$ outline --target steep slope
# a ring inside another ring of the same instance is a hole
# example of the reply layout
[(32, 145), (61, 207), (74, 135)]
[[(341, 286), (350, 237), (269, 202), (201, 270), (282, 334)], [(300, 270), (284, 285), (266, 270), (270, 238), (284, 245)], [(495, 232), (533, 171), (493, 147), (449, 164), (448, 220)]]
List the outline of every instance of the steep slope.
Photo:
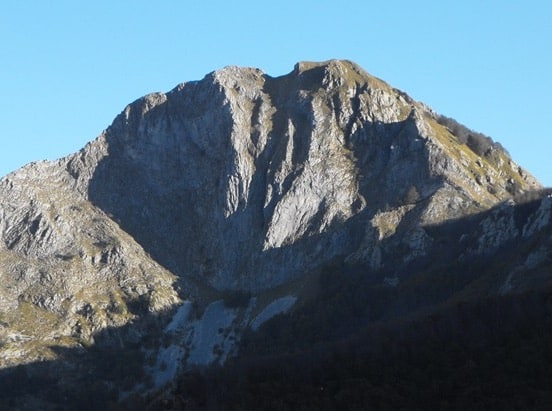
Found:
[[(228, 67), (195, 82), (184, 83), (169, 92), (149, 94), (126, 107), (109, 128), (79, 152), (54, 162), (33, 163), (0, 180), (0, 363), (2, 367), (59, 357), (57, 347), (133, 347), (144, 352), (154, 386), (160, 386), (174, 378), (183, 360), (190, 365), (220, 363), (235, 353), (244, 330), (259, 328), (272, 317), (316, 298), (320, 270), (336, 260), (350, 267), (361, 267), (376, 284), (415, 290), (410, 270), (435, 260), (479, 258), (522, 238), (529, 241), (549, 225), (545, 201), (520, 221), (512, 200), (541, 188), (536, 180), (512, 161), (508, 154), (497, 144), (436, 113), (349, 62), (334, 60), (321, 63), (298, 63), (290, 74), (275, 79), (256, 69)], [(529, 284), (513, 271), (510, 277), (501, 277), (492, 292), (509, 293)], [(431, 283), (439, 275), (418, 271), (422, 285)], [(436, 301), (442, 301), (459, 290), (444, 287)], [(544, 246), (538, 265), (548, 262), (548, 244)], [(443, 229), (456, 221), (454, 236)]]
[(49, 346), (61, 346), (88, 345), (94, 343), (94, 334), (108, 327), (124, 325), (136, 317), (136, 309), (161, 312), (181, 301), (173, 287), (175, 277), (148, 257), (141, 247), (100, 210), (71, 188), (71, 180), (63, 170), (65, 163), (61, 162), (31, 164), (1, 180), (0, 232), (2, 240), (0, 244), (0, 300), (1, 314), (0, 336), (2, 343), (0, 354), (0, 367), (56, 357)]
[[(370, 76), (349, 61), (332, 61), (320, 64), (300, 62), (289, 75), (273, 79), (258, 70), (229, 67), (206, 76), (202, 81), (183, 84), (166, 94), (152, 94), (129, 105), (92, 147), (105, 153), (102, 158), (90, 160), (86, 150), (68, 163), (68, 170), (82, 181), (79, 185), (94, 204), (114, 217), (155, 259), (176, 274), (201, 278), (217, 289), (266, 289), (297, 277), (334, 256), (358, 251), (360, 242), (370, 243), (375, 225), (380, 239), (390, 234), (407, 215), (413, 215), (409, 229), (480, 211), (507, 199), (517, 192), (539, 187), (535, 180), (513, 163), (506, 153), (494, 145), (486, 155), (479, 156), (436, 121), (436, 115), (404, 94)], [(97, 164), (91, 174), (89, 164)]]

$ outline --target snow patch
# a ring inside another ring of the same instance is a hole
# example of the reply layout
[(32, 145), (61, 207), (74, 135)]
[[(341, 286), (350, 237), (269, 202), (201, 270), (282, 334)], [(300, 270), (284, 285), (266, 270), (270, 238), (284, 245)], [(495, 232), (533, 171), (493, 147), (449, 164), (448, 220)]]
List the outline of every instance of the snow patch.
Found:
[(176, 345), (170, 345), (169, 347), (161, 348), (158, 354), (156, 363), (151, 371), (150, 371), (153, 376), (154, 384), (154, 388), (159, 388), (165, 385), (174, 379), (176, 376), (179, 366), (184, 355), (184, 349)]
[(152, 376), (155, 388), (158, 389), (174, 380), (181, 367), (202, 366), (216, 363), (223, 364), (229, 356), (234, 355), (242, 332), (249, 324), (255, 330), (263, 323), (280, 313), (287, 312), (298, 299), (294, 296), (286, 296), (276, 300), (269, 304), (252, 320), (252, 314), (257, 304), (257, 298), (253, 297), (249, 301), (247, 307), (235, 308), (226, 307), (223, 300), (214, 301), (207, 306), (202, 316), (198, 319), (194, 318), (192, 303), (188, 301), (178, 308), (171, 320), (164, 330), (169, 342), (168, 346), (160, 349), (157, 353), (154, 365), (145, 369)]
[(257, 297), (252, 297), (249, 302), (247, 307), (244, 313), (241, 323), (241, 328), (244, 329), (248, 324), (251, 318), (252, 313), (257, 303)]
[(277, 315), (286, 312), (293, 306), (297, 299), (297, 297), (293, 296), (286, 296), (277, 299), (266, 306), (256, 317), (251, 323), (251, 328), (255, 331), (265, 322)]
[(235, 339), (231, 327), (239, 312), (238, 309), (230, 308), (226, 307), (221, 299), (210, 304), (206, 309), (204, 314), (201, 319), (193, 322), (188, 334), (187, 345), (190, 349), (187, 361), (187, 365), (207, 365), (215, 362), (224, 363), (229, 351), (233, 348)]
[(165, 332), (175, 332), (183, 327), (187, 324), (188, 318), (190, 312), (192, 307), (192, 302), (186, 301), (177, 311), (173, 317), (170, 323), (165, 327)]
[[(185, 353), (185, 348), (178, 343), (161, 348), (157, 354), (156, 363), (151, 367), (146, 367), (146, 370), (153, 378), (154, 387), (157, 389), (167, 384), (175, 378)], [(164, 331), (169, 334), (177, 334), (185, 330), (188, 324), (188, 318), (191, 311), (192, 305), (191, 301), (186, 301), (175, 313), (170, 323), (165, 327)]]

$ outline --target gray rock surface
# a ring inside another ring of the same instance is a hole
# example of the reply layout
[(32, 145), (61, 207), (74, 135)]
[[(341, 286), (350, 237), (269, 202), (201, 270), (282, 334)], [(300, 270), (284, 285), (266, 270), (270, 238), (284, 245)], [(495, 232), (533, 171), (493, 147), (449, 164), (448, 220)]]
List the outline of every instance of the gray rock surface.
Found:
[[(135, 317), (128, 306), (140, 300), (146, 310), (159, 311), (170, 308), (181, 300), (173, 287), (176, 277), (151, 259), (137, 243), (101, 210), (94, 206), (72, 187), (71, 177), (64, 170), (64, 160), (53, 163), (34, 163), (0, 180), (2, 204), (0, 208), (0, 262), (0, 310), (1, 314), (0, 338), (4, 343), (0, 353), (0, 367), (28, 361), (55, 358), (54, 354), (47, 346), (71, 346), (75, 344), (92, 344), (96, 333), (108, 327), (125, 325)], [(28, 336), (24, 344), (8, 336), (15, 334)]]
[[(486, 210), (519, 194), (541, 187), (536, 180), (512, 161), (498, 146), (482, 157), (474, 152), (437, 121), (436, 113), (349, 62), (334, 60), (322, 63), (298, 63), (290, 74), (275, 79), (257, 69), (228, 67), (210, 74), (200, 81), (183, 83), (167, 93), (152, 93), (127, 106), (108, 129), (79, 152), (57, 161), (30, 164), (0, 180), (0, 340), (0, 366), (54, 357), (49, 345), (91, 344), (97, 331), (130, 323), (139, 315), (129, 308), (138, 300), (147, 311), (160, 313), (176, 307), (183, 298), (209, 304), (222, 290), (244, 290), (256, 293), (293, 281), (339, 256), (378, 269), (388, 264), (387, 256), (406, 248), (399, 260), (406, 263), (425, 254), (433, 242), (425, 227)], [(478, 252), (495, 247), (519, 234), (510, 220), (501, 217), (485, 223)], [(537, 230), (551, 214), (545, 207), (526, 232)]]
[[(67, 162), (66, 170), (75, 178), (74, 187), (121, 225), (159, 262), (177, 275), (199, 278), (218, 289), (265, 289), (293, 279), (337, 255), (354, 253), (360, 245), (357, 219), (363, 227), (382, 210), (401, 210), (410, 205), (416, 215), (411, 225), (431, 224), (482, 210), (511, 197), (507, 181), (515, 177), (521, 191), (539, 187), (528, 173), (520, 174), (504, 152), (497, 153), (497, 160), (479, 157), (435, 121), (433, 112), (347, 61), (332, 61), (324, 63), (299, 63), (291, 74), (274, 79), (255, 69), (231, 67), (212, 73), (199, 82), (183, 83), (170, 92), (150, 94), (128, 106), (101, 137)], [(480, 185), (473, 175), (483, 175), (492, 187)]]

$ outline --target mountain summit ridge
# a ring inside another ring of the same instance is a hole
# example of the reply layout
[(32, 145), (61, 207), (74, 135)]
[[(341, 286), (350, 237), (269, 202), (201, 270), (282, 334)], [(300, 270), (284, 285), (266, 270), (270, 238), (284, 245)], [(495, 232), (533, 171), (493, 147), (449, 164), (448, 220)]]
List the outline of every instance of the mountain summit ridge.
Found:
[[(464, 246), (462, 259), (496, 249), (527, 232), (527, 238), (546, 227), (550, 212), (544, 200), (533, 225), (520, 224), (514, 200), (543, 187), (497, 144), (440, 115), (347, 60), (332, 60), (325, 62), (300, 62), (287, 76), (271, 77), (258, 69), (230, 66), (209, 74), (201, 80), (182, 83), (167, 93), (152, 93), (129, 104), (106, 130), (77, 153), (56, 161), (32, 163), (0, 179), (0, 278), (5, 287), (0, 289), (1, 331), (0, 366), (57, 358), (50, 346), (93, 346), (95, 336), (113, 327), (136, 323), (148, 313), (160, 314), (146, 326), (130, 327), (127, 335), (110, 334), (108, 345), (168, 333), (173, 346), (152, 348), (148, 355), (183, 359), (187, 355), (199, 363), (221, 362), (235, 351), (242, 331), (292, 307), (299, 300), (309, 276), (337, 259), (365, 269), (390, 287), (401, 283), (401, 275), (412, 262), (431, 257), (442, 246), (434, 226), (465, 218), (482, 219), (467, 237), (475, 242)], [(234, 291), (247, 300), (245, 306), (225, 307), (221, 299)], [(514, 275), (502, 290), (513, 289), (524, 282)], [(207, 320), (228, 332), (207, 334)], [(200, 354), (193, 338), (208, 339)], [(25, 321), (15, 321), (25, 311)]]
[[(217, 288), (263, 288), (287, 281), (312, 264), (301, 259), (293, 270), (285, 261), (295, 258), (279, 251), (301, 238), (326, 233), (334, 221), (345, 221), (362, 211), (373, 216), (378, 209), (402, 207), (408, 192), (428, 201), (421, 222), (426, 224), (480, 210), (512, 197), (512, 193), (540, 187), (535, 179), (522, 170), (501, 150), (494, 153), (495, 158), (479, 156), (438, 123), (424, 107), (349, 62), (333, 60), (325, 63), (298, 63), (290, 75), (272, 78), (255, 69), (228, 67), (210, 74), (200, 81), (181, 85), (166, 94), (157, 93), (146, 96), (127, 107), (106, 132), (107, 155), (97, 168), (87, 191), (91, 201), (120, 220), (124, 228), (134, 236), (164, 265), (179, 275), (190, 269), (190, 262), (198, 268), (195, 274), (205, 278)], [(272, 250), (283, 264), (263, 261), (262, 252), (258, 261), (234, 259), (259, 249), (265, 252)], [(175, 260), (178, 243), (201, 243), (185, 252), (182, 259)], [(183, 194), (182, 202), (194, 200), (194, 204), (166, 207), (170, 196)], [(117, 182), (102, 175), (103, 168), (121, 178), (132, 175), (132, 181)], [(136, 198), (146, 187), (145, 204), (136, 204)], [(215, 255), (202, 257), (201, 247), (210, 248)], [(319, 251), (313, 258), (319, 265), (321, 256)], [(168, 221), (178, 215), (186, 221)], [(168, 185), (173, 192), (162, 191)]]

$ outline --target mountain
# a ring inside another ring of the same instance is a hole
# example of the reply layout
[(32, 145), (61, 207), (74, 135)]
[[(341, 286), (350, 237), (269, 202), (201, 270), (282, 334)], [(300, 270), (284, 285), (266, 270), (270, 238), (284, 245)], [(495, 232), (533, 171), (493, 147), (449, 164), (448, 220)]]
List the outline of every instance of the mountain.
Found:
[[(455, 301), (478, 301), (489, 296), (514, 295), (549, 286), (551, 200), (538, 182), (513, 161), (501, 145), (434, 111), (348, 61), (333, 60), (321, 63), (299, 62), (290, 74), (275, 78), (252, 68), (225, 67), (197, 81), (180, 84), (168, 93), (152, 93), (130, 104), (99, 137), (75, 154), (56, 161), (32, 163), (0, 179), (0, 363), (4, 384), (17, 375), (33, 389), (15, 390), (10, 400), (19, 408), (59, 404), (61, 398), (97, 394), (94, 401), (133, 398), (141, 391), (151, 396), (191, 367), (225, 363), (229, 358), (268, 354), (258, 345), (269, 326), (279, 320), (278, 330), (301, 329), (294, 316), (326, 313), (311, 324), (320, 331), (322, 341), (334, 341), (376, 321), (413, 318)], [(333, 305), (358, 300), (359, 313), (320, 310), (320, 305), (335, 297)], [(274, 335), (273, 354), (291, 347), (283, 335)], [(297, 347), (312, 340), (298, 337)]]

